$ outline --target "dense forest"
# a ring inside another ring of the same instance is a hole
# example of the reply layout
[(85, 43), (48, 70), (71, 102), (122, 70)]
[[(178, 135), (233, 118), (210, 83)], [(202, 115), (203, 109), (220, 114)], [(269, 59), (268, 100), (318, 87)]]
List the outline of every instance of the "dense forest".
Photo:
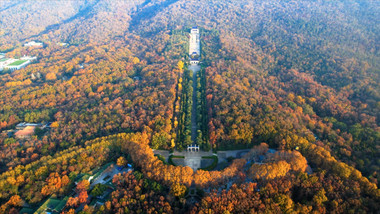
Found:
[[(37, 60), (25, 68), (11, 72), (6, 70), (0, 72), (0, 213), (19, 213), (24, 207), (36, 209), (50, 197), (61, 199), (69, 196), (62, 213), (177, 213), (181, 212), (198, 213), (288, 213), (376, 213), (380, 208), (380, 191), (377, 186), (380, 180), (380, 74), (379, 35), (380, 3), (376, 1), (303, 1), (183, 0), (116, 0), (42, 1), (0, 1), (0, 51), (7, 57), (37, 56)], [(230, 161), (228, 166), (218, 171), (194, 170), (188, 167), (173, 166), (155, 157), (151, 149), (181, 150), (190, 144), (192, 97), (195, 92), (197, 99), (197, 141), (203, 150), (253, 149), (247, 157)], [(110, 162), (133, 164), (133, 171), (115, 175), (107, 188), (113, 189), (101, 206), (91, 204), (90, 198), (96, 198), (106, 187), (100, 185), (91, 190), (85, 180), (78, 182), (83, 174), (90, 174)], [(195, 24), (201, 31), (201, 70), (196, 77), (197, 91), (192, 91), (193, 77), (188, 68), (188, 33)], [(37, 129), (31, 139), (19, 139), (8, 134), (20, 122), (51, 123), (49, 131)], [(27, 47), (23, 44), (30, 41), (44, 42), (42, 48)], [(250, 160), (263, 155), (267, 161), (262, 164), (253, 164)], [(265, 154), (269, 147), (277, 150), (272, 156)], [(192, 191), (196, 192), (195, 202), (191, 199)]]

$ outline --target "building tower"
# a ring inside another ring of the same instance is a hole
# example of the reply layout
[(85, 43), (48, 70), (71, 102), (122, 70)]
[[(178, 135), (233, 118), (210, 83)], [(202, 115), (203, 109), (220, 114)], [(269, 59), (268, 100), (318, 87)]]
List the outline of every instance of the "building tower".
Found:
[(192, 27), (190, 34), (189, 54), (190, 60), (190, 64), (198, 64), (200, 59), (200, 46), (199, 29), (196, 27)]

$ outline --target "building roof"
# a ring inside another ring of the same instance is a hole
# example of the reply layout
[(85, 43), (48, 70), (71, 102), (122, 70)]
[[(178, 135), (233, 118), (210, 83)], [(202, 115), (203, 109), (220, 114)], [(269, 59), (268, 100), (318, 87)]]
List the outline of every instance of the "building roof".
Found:
[(18, 136), (26, 136), (34, 134), (35, 126), (28, 126), (23, 129), (16, 132), (15, 134), (16, 138)]
[(20, 127), (33, 126), (40, 126), (43, 124), (39, 123), (30, 123), (22, 122), (24, 123), (20, 123), (16, 125), (16, 127)]
[(44, 44), (41, 42), (30, 41), (30, 42), (24, 44), (24, 46), (41, 46)]

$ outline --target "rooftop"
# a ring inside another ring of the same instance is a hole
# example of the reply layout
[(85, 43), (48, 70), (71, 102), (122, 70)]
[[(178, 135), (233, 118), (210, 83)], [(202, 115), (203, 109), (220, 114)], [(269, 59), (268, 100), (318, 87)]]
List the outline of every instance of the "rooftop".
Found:
[(23, 129), (28, 126), (41, 127), (43, 128), (43, 124), (41, 123), (31, 123), (23, 122), (21, 123), (20, 123), (16, 125), (16, 129)]
[(28, 126), (23, 129), (16, 132), (15, 134), (16, 138), (18, 136), (26, 136), (34, 134), (35, 126)]
[(24, 44), (24, 46), (41, 46), (44, 44), (40, 42), (31, 41), (29, 42)]

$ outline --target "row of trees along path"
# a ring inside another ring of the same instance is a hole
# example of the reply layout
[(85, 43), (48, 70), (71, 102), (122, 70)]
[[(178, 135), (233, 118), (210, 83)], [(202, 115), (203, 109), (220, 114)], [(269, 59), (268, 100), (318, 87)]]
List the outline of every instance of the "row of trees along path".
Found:
[(197, 72), (200, 71), (200, 66), (198, 65), (192, 65), (188, 68), (192, 71), (193, 77), (193, 86), (192, 103), (191, 122), (192, 127), (191, 130), (191, 138), (192, 142), (196, 143), (197, 133), (197, 92)]

